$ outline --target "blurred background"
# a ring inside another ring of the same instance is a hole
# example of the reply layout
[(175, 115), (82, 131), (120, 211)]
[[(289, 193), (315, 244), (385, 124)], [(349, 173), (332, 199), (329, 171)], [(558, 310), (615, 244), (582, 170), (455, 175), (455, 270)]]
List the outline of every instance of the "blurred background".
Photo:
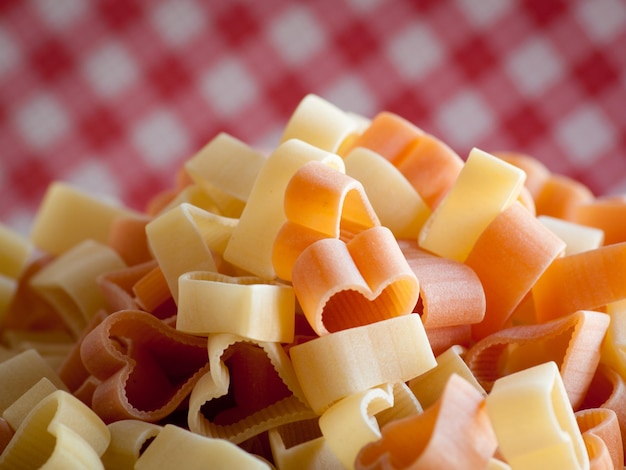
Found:
[(0, 222), (26, 234), (49, 182), (61, 179), (96, 195), (114, 198), (138, 210), (159, 190), (171, 186), (178, 166), (222, 130), (260, 149), (270, 150), (276, 145), (285, 123), (305, 93), (316, 93), (345, 110), (371, 117), (384, 110), (395, 112), (445, 141), (464, 158), (473, 146), (489, 151), (514, 150), (540, 158), (552, 171), (578, 178), (598, 195), (626, 192), (626, 2), (622, 0), (423, 0), (322, 0), (318, 1), (248, 0), (0, 0)]

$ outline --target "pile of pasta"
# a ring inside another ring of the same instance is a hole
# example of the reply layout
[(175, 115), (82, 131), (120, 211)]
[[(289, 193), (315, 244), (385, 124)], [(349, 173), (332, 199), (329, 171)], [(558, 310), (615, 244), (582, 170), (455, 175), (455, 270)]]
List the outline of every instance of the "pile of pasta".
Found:
[(626, 198), (595, 196), (585, 185), (551, 171), (534, 157), (514, 152), (491, 153), (474, 147), (463, 159), (442, 141), (392, 112), (382, 112), (370, 119), (344, 111), (315, 95), (305, 96), (286, 124), (279, 145), (266, 154), (222, 132), (184, 162), (169, 189), (157, 192), (141, 212), (91, 195), (62, 182), (52, 183), (43, 198), (28, 238), (0, 226), (0, 468), (127, 469), (169, 468), (380, 469), (623, 469), (626, 424)]

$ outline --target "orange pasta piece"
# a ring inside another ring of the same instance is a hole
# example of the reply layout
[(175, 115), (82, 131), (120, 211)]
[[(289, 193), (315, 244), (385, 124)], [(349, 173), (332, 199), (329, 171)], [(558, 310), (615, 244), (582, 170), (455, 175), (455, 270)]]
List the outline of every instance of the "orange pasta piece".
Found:
[(409, 151), (401, 158), (395, 161), (396, 166), (412, 185), (431, 209), (435, 208), (443, 197), (454, 184), (464, 164), (459, 155), (443, 142), (430, 134), (423, 134)]
[(500, 329), (505, 325), (516, 308), (554, 259), (564, 252), (566, 244), (529, 213), (520, 203), (516, 202), (500, 213), (487, 227), (478, 238), (464, 263), (475, 272), (483, 286), (486, 300), (486, 309), (483, 320), (472, 326), (473, 339), (480, 339)]
[(14, 434), (14, 430), (10, 426), (4, 418), (0, 417), (0, 454), (2, 453), (10, 441)]
[(83, 339), (81, 346), (81, 358), (86, 369), (102, 382), (95, 388), (91, 408), (106, 422), (132, 418), (152, 422), (160, 421), (174, 411), (187, 397), (198, 380), (210, 368), (206, 351), (206, 339), (197, 337), (180, 332), (148, 313), (137, 310), (124, 310), (109, 315)]
[(419, 281), (420, 289), (420, 299), (413, 311), (421, 315), (425, 330), (477, 323), (483, 319), (485, 312), (485, 294), (480, 280), (472, 268), (458, 261), (434, 255), (418, 247), (416, 241), (402, 240), (399, 245), (409, 265)]
[(555, 259), (535, 284), (532, 289), (533, 298), (538, 322), (545, 322), (584, 309), (588, 310), (597, 309), (613, 302), (626, 298), (626, 284), (624, 280), (626, 276), (626, 242), (622, 242)]
[[(168, 287), (167, 281), (160, 267), (155, 265), (132, 285), (132, 289), (137, 303), (141, 308), (153, 313), (160, 318), (164, 318), (168, 315), (176, 313), (171, 294)], [(172, 310), (166, 307), (174, 307)]]
[(623, 448), (619, 424), (616, 413), (610, 409), (602, 408), (595, 408), (577, 411), (575, 414), (576, 420), (581, 431), (590, 459), (590, 470), (618, 469), (622, 469), (624, 465), (624, 459)]
[(477, 379), (486, 390), (490, 391), (494, 383), (497, 379), (542, 363), (554, 361), (558, 366), (567, 393), (574, 410), (580, 406), (587, 392), (600, 360), (600, 346), (609, 325), (609, 316), (603, 313), (583, 310), (545, 324), (516, 326), (495, 332), (473, 345), (466, 354), (465, 360)]
[(497, 446), (496, 437), (492, 428), (484, 406), (484, 396), (464, 379), (454, 373), (450, 378), (439, 400), (421, 414), (391, 422), (382, 428), (382, 438), (363, 447), (359, 453), (355, 462), (355, 468), (360, 470), (365, 469), (432, 469), (451, 468), (468, 470), (486, 467)]
[(621, 433), (622, 445), (623, 451), (626, 451), (626, 383), (622, 376), (605, 364), (600, 363), (593, 378), (584, 401), (581, 405), (581, 409), (599, 408), (611, 410), (615, 412)]
[(472, 341), (471, 334), (471, 324), (462, 324), (458, 325), (438, 328), (425, 328), (425, 330), (429, 343), (434, 354), (436, 355), (440, 354), (453, 346), (458, 345), (466, 347), (469, 347)]
[(108, 304), (110, 312), (127, 309), (140, 309), (133, 295), (132, 288), (135, 283), (153, 269), (156, 265), (156, 261), (152, 260), (138, 265), (123, 268), (105, 273), (101, 275), (97, 278), (97, 283)]
[(319, 161), (311, 161), (302, 166), (291, 178), (285, 190), (284, 199), (284, 210), (287, 221), (282, 225), (275, 238), (272, 255), (273, 266), (278, 277), (290, 281), (294, 263), (305, 248), (318, 240), (325, 238), (337, 238), (346, 242), (362, 231), (381, 224), (369, 201), (361, 182)]
[(107, 242), (120, 256), (126, 265), (134, 265), (143, 263), (152, 259), (152, 255), (148, 246), (145, 229), (152, 217), (144, 215), (130, 216), (118, 216), (112, 221)]
[(355, 139), (350, 147), (346, 146), (341, 154), (343, 156), (347, 155), (351, 150), (357, 147), (365, 147), (383, 156), (393, 163), (402, 158), (402, 156), (415, 142), (415, 141), (425, 133), (416, 126), (405, 119), (393, 113), (384, 111), (375, 116), (368, 127)]
[(590, 202), (594, 200), (594, 195), (588, 187), (581, 183), (573, 179), (563, 175), (551, 174), (542, 187), (535, 200), (536, 215), (546, 215), (567, 220), (574, 220), (574, 212), (577, 205)]
[(303, 311), (314, 330), (319, 335), (411, 313), (419, 297), (419, 282), (404, 257), (391, 231), (385, 227), (380, 226), (363, 231), (346, 243), (333, 238), (319, 240), (304, 250), (293, 267), (293, 287)]
[(578, 204), (573, 210), (572, 221), (583, 225), (600, 229), (604, 232), (604, 244), (614, 244), (626, 241), (626, 199), (619, 197), (608, 197)]

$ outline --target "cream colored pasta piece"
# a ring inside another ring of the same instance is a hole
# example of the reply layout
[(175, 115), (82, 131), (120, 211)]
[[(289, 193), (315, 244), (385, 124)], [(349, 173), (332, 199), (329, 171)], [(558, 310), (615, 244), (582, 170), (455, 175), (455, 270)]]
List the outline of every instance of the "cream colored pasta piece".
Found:
[(503, 210), (517, 199), (524, 184), (525, 175), (522, 170), (484, 151), (474, 148), (470, 153), (454, 184), (446, 194), (420, 231), (418, 242), (421, 247), (436, 254), (460, 261), (464, 261), (475, 242), (487, 225)]
[(220, 215), (224, 215), (221, 212), (214, 199), (198, 184), (193, 183), (180, 189), (176, 194), (169, 202), (158, 209), (152, 217), (155, 217), (176, 207), (184, 203), (190, 204), (206, 211)]
[(105, 244), (108, 240), (110, 228), (115, 219), (120, 216), (137, 215), (135, 212), (85, 193), (64, 183), (56, 182), (49, 186), (36, 215), (30, 237), (34, 245), (45, 252), (55, 255), (63, 253), (82, 241), (89, 239)]
[(393, 395), (390, 383), (352, 394), (335, 403), (322, 414), (319, 419), (319, 425), (323, 435), (331, 449), (342, 463), (345, 469), (352, 469), (356, 457), (361, 448), (368, 443), (381, 438), (380, 429), (375, 417), (378, 412), (393, 406)]
[(600, 229), (546, 215), (541, 215), (536, 218), (540, 222), (566, 243), (565, 255), (570, 255), (598, 248), (603, 245), (604, 239), (604, 232)]
[(63, 390), (67, 390), (66, 386), (49, 364), (45, 361), (37, 351), (33, 350), (27, 350), (8, 359), (0, 364), (0, 384), (10, 384), (10, 386), (4, 386), (0, 387), (0, 412), (3, 412), (32, 387), (43, 378), (47, 378), (57, 388)]
[(197, 184), (207, 193), (214, 202), (222, 215), (230, 217), (239, 217), (248, 198), (255, 180), (265, 161), (264, 156), (241, 141), (222, 131), (193, 156), (185, 162), (184, 168), (193, 180)]
[(209, 212), (187, 203), (183, 203), (154, 218), (146, 227), (146, 232), (150, 248), (166, 279), (174, 300), (178, 302), (178, 277), (188, 271), (218, 271), (215, 257), (222, 254), (237, 223), (237, 219), (225, 217)]
[(289, 351), (295, 372), (307, 400), (311, 407), (317, 414), (321, 414), (334, 403), (347, 396), (385, 383), (401, 381), (405, 382), (436, 366), (436, 362), (418, 315), (408, 314), (362, 326), (339, 331), (291, 347)]
[(264, 279), (272, 279), (276, 277), (272, 261), (272, 254), (274, 241), (278, 232), (287, 219), (284, 213), (284, 194), (288, 183), (297, 170), (309, 161), (319, 161), (341, 172), (346, 172), (343, 160), (337, 155), (320, 149), (297, 139), (290, 139), (278, 146), (267, 159), (255, 182), (246, 205), (227, 245), (224, 254), (224, 259), (234, 265)]
[(135, 470), (152, 470), (156, 468), (170, 469), (203, 470), (207, 468), (224, 469), (236, 469), (267, 470), (271, 469), (268, 463), (246, 452), (231, 442), (221, 439), (210, 438), (194, 433), (175, 425), (166, 424), (139, 458), (135, 464)]
[(18, 286), (18, 282), (16, 279), (0, 274), (0, 321), (3, 317), (4, 312), (8, 309), (11, 304), (14, 297), (17, 291)]
[(0, 222), (0, 275), (15, 279), (17, 279), (23, 271), (33, 251), (33, 247), (30, 241), (16, 232), (10, 229)]
[(30, 283), (31, 287), (53, 307), (73, 334), (77, 337), (98, 310), (106, 308), (106, 301), (97, 283), (97, 278), (102, 274), (123, 268), (125, 264), (115, 251), (102, 243), (92, 240), (85, 240), (75, 245), (47, 265), (31, 278)]
[(381, 224), (367, 197), (362, 184), (357, 180), (318, 161), (309, 161), (294, 173), (286, 187), (284, 195), (284, 213), (287, 219), (276, 235), (273, 246), (272, 261), (277, 276), (291, 282), (293, 266), (302, 252), (316, 241), (326, 238), (333, 238), (347, 242), (363, 231)]
[(42, 468), (70, 470), (98, 469), (103, 468), (100, 458), (110, 443), (110, 433), (106, 426), (90, 408), (72, 395), (62, 390), (57, 390), (47, 396), (33, 408), (25, 418), (0, 457), (0, 468), (7, 469), (34, 468)]
[[(238, 444), (276, 426), (313, 417), (287, 354), (279, 343), (256, 341), (227, 333), (208, 336), (208, 350), (210, 371), (201, 377), (193, 389), (189, 398), (188, 424), (191, 431), (206, 436), (225, 439)], [(220, 408), (215, 415), (208, 417), (204, 414), (213, 400), (232, 394), (236, 405), (228, 409)], [(261, 392), (258, 385), (261, 381), (265, 384)]]
[(26, 391), (9, 406), (1, 415), (11, 427), (16, 431), (26, 416), (35, 406), (39, 402), (58, 389), (48, 378), (43, 377)]
[(291, 286), (284, 284), (278, 284), (252, 276), (242, 277), (233, 277), (212, 272), (196, 271), (183, 274), (179, 279), (179, 298), (176, 325), (176, 329), (196, 335), (205, 336), (211, 333), (230, 333), (260, 341), (289, 343), (293, 341), (295, 317), (295, 295)]
[(450, 376), (456, 374), (463, 378), (485, 396), (487, 394), (464, 361), (462, 356), (465, 352), (465, 348), (455, 345), (436, 357), (437, 366), (422, 374), (412, 379), (408, 383), (409, 387), (424, 408), (431, 406), (441, 396)]
[(421, 197), (400, 171), (387, 159), (373, 151), (359, 146), (344, 157), (347, 174), (362, 183), (368, 198), (380, 220), (381, 224), (389, 228), (397, 238), (416, 239), (422, 226), (430, 215), (431, 211)]
[(129, 419), (114, 422), (107, 425), (111, 436), (111, 440), (109, 445), (101, 457), (101, 460), (106, 470), (134, 470), (136, 462), (144, 449), (158, 435), (162, 428), (162, 426), (138, 420)]
[(492, 457), (489, 461), (486, 470), (511, 470), (511, 466), (506, 463), (498, 459)]
[(281, 144), (291, 139), (299, 139), (323, 150), (338, 153), (343, 143), (350, 140), (363, 128), (363, 121), (345, 112), (333, 104), (314, 94), (309, 94), (302, 99), (287, 123), (281, 137)]
[(311, 326), (319, 336), (341, 330), (411, 313), (419, 299), (419, 281), (410, 267), (390, 230), (382, 225), (360, 232), (346, 243), (334, 238), (321, 239), (308, 246), (297, 259), (292, 272), (292, 283), (299, 303)]
[(287, 424), (273, 428), (268, 431), (268, 436), (274, 462), (278, 470), (304, 470), (337, 469), (341, 468), (342, 464), (330, 448), (326, 440), (322, 435), (318, 423), (318, 419), (316, 418)]
[(554, 362), (546, 362), (498, 379), (486, 399), (487, 411), (498, 440), (499, 450), (513, 469), (554, 469), (558, 468), (577, 469), (589, 469), (589, 460), (584, 442), (557, 367)]

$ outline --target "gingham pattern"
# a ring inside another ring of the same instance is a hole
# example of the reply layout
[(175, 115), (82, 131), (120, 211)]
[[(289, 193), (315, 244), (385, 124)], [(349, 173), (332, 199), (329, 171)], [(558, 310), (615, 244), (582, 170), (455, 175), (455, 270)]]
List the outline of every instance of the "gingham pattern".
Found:
[(383, 109), (396, 112), (444, 140), (464, 157), (473, 145), (488, 150), (519, 150), (542, 159), (553, 171), (577, 177), (598, 194), (626, 191), (626, 3), (622, 0), (530, 0), (519, 2), (501, 0), (411, 1), (397, 0), (245, 1), (211, 0), (0, 0), (0, 221), (26, 233), (48, 183), (59, 178), (93, 193), (118, 199), (139, 209), (159, 190), (172, 184), (175, 168), (221, 130), (258, 147), (272, 149), (290, 113), (306, 93), (317, 93), (345, 109), (371, 117)]

